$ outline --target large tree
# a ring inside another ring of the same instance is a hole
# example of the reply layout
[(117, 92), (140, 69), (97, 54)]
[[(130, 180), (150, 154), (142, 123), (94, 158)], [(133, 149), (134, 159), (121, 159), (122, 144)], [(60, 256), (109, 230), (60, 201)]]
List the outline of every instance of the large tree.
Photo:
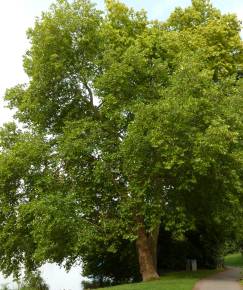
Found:
[(242, 99), (238, 89), (237, 68), (242, 62), (242, 42), (240, 38), (240, 24), (234, 15), (223, 15), (206, 0), (194, 0), (191, 7), (184, 10), (176, 9), (167, 22), (149, 21), (144, 11), (136, 12), (118, 1), (107, 0), (105, 14), (98, 10), (87, 0), (76, 0), (72, 4), (64, 0), (60, 0), (36, 21), (34, 28), (27, 31), (31, 46), (24, 58), (24, 68), (29, 77), (29, 84), (19, 85), (7, 91), (5, 98), (16, 111), (15, 117), (22, 123), (21, 131), (13, 124), (7, 124), (0, 132), (1, 151), (0, 158), (0, 243), (0, 267), (6, 274), (17, 273), (22, 264), (30, 270), (46, 261), (65, 262), (69, 266), (79, 259), (88, 248), (90, 239), (101, 239), (108, 251), (115, 251), (117, 237), (136, 241), (141, 275), (146, 280), (157, 278), (156, 255), (158, 231), (162, 219), (171, 225), (178, 214), (184, 223), (187, 215), (184, 210), (196, 211), (201, 201), (207, 202), (214, 211), (213, 219), (223, 218), (224, 210), (239, 208), (242, 197)]

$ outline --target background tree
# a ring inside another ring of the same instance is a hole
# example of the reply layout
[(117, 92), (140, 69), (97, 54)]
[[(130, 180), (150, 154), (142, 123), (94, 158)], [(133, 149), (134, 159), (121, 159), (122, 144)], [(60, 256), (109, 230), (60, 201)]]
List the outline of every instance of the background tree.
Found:
[(71, 4), (64, 0), (59, 0), (42, 16), (28, 32), (31, 47), (24, 57), (24, 68), (30, 79), (29, 84), (17, 86), (7, 91), (5, 98), (11, 108), (16, 108), (16, 118), (23, 123), (23, 131), (18, 130), (12, 123), (1, 129), (0, 179), (1, 225), (0, 267), (7, 274), (18, 271), (22, 264), (32, 270), (45, 261), (65, 262), (68, 267), (85, 255), (91, 239), (101, 239), (109, 250), (116, 251), (116, 237), (135, 241), (138, 252), (140, 271), (144, 281), (157, 278), (156, 264), (158, 235), (161, 221), (173, 222), (174, 217), (169, 214), (171, 206), (181, 212), (198, 210), (198, 204), (205, 201), (213, 211), (213, 219), (223, 219), (225, 209), (232, 210), (239, 207), (242, 197), (242, 102), (235, 70), (242, 60), (242, 42), (239, 35), (240, 24), (234, 15), (222, 15), (205, 0), (193, 1), (191, 7), (185, 10), (177, 9), (167, 22), (148, 21), (144, 11), (137, 12), (116, 1), (106, 1), (106, 14), (98, 10), (88, 0), (77, 0)]
[(28, 273), (26, 273), (24, 281), (22, 283), (20, 290), (49, 290), (49, 288), (48, 286), (41, 277), (40, 273), (37, 270), (36, 272)]

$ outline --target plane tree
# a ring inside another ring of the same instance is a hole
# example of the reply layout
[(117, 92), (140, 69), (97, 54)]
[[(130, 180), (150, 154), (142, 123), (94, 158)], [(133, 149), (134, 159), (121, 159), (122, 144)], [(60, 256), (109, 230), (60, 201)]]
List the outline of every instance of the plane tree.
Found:
[(3, 126), (0, 135), (0, 199), (1, 207), (0, 224), (0, 268), (7, 274), (18, 273), (22, 264), (29, 269), (33, 269), (46, 261), (65, 263), (69, 267), (81, 258), (89, 248), (90, 239), (100, 239), (109, 251), (116, 251), (116, 243), (110, 242), (118, 237), (135, 241), (138, 253), (140, 270), (143, 280), (158, 278), (156, 266), (156, 252), (159, 227), (162, 219), (172, 225), (176, 216), (181, 216), (181, 227), (191, 227), (193, 223), (187, 221), (188, 212), (198, 209), (201, 200), (207, 200), (214, 212), (213, 218), (222, 219), (226, 210), (240, 208), (242, 197), (242, 100), (238, 87), (237, 68), (242, 61), (242, 42), (240, 38), (240, 23), (234, 15), (223, 15), (206, 0), (194, 0), (191, 7), (184, 10), (177, 8), (166, 22), (148, 20), (145, 11), (137, 12), (116, 1), (107, 0), (105, 13), (100, 11), (88, 0), (77, 0), (72, 3), (64, 0), (59, 0), (37, 20), (33, 28), (28, 31), (30, 48), (24, 57), (24, 67), (30, 82), (7, 90), (5, 97), (10, 107), (16, 109), (15, 118), (22, 123), (20, 130), (13, 123)]

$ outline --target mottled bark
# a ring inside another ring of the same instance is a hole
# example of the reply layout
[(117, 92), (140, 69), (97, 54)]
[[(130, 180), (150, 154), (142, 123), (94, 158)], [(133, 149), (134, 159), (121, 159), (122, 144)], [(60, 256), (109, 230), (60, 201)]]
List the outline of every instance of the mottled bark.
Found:
[[(140, 271), (143, 281), (147, 281), (160, 278), (159, 277), (156, 267), (157, 261), (157, 257), (155, 259), (155, 255), (157, 256), (157, 251), (158, 250), (154, 248), (156, 244), (156, 248), (157, 248), (157, 240), (156, 243), (154, 238), (152, 238), (151, 234), (147, 234), (144, 225), (140, 223), (140, 225), (138, 231), (138, 237), (136, 243), (137, 248), (138, 252)], [(155, 238), (156, 234), (154, 237)], [(157, 237), (158, 239), (158, 234)]]
[(158, 260), (157, 256), (158, 252), (157, 253), (158, 245), (159, 228), (159, 226), (157, 226), (148, 236), (149, 245), (153, 260), (153, 262), (156, 270), (157, 268), (157, 260)]

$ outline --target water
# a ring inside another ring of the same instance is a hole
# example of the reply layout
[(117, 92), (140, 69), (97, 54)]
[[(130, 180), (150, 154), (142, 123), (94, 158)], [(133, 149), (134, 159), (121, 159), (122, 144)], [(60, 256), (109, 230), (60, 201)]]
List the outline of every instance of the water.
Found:
[[(50, 288), (50, 290), (82, 290), (81, 283), (82, 279), (81, 272), (81, 267), (74, 267), (68, 272), (67, 273), (63, 267), (60, 268), (58, 265), (48, 263), (46, 264), (40, 268), (41, 274), (41, 275)], [(0, 286), (4, 285), (4, 284), (11, 288), (12, 289), (17, 289), (17, 284), (13, 282), (13, 278), (9, 277), (8, 279), (4, 279), (2, 275), (0, 275)]]

